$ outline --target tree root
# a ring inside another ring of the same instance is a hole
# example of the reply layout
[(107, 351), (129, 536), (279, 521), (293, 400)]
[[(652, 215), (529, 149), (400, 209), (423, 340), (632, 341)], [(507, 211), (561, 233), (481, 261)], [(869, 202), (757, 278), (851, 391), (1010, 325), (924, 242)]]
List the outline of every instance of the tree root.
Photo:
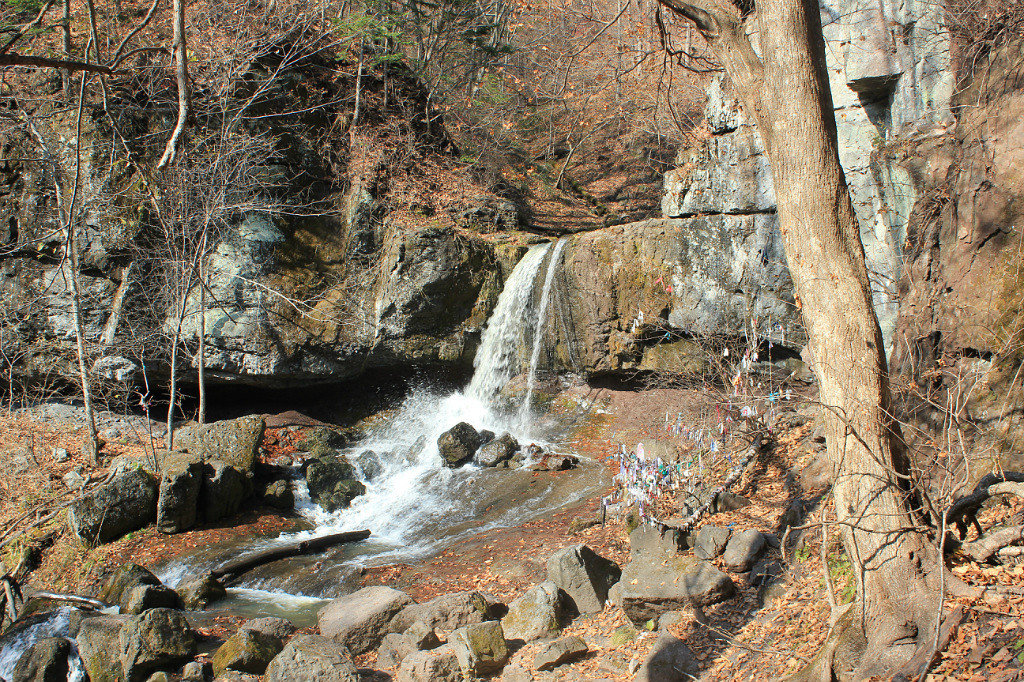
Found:
[[(995, 494), (1015, 494), (1024, 498), (1024, 477), (1024, 473), (1014, 472), (1007, 472), (1001, 475), (989, 474), (980, 480), (973, 492), (959, 499), (948, 508), (945, 514), (946, 527), (955, 525), (960, 533), (960, 542), (967, 536), (968, 524), (974, 526), (980, 536), (984, 534), (977, 519), (977, 514), (982, 504)], [(955, 549), (959, 542), (947, 543), (948, 549)]]
[(1024, 542), (1024, 525), (1018, 525), (996, 531), (975, 541), (966, 543), (961, 546), (961, 551), (979, 563), (987, 562), (1004, 548)]

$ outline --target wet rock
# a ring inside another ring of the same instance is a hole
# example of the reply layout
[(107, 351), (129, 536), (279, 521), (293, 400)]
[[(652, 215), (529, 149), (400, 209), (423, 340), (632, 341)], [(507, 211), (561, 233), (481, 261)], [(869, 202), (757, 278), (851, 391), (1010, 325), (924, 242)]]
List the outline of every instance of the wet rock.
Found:
[(98, 595), (98, 599), (110, 604), (121, 604), (122, 598), (128, 595), (133, 588), (139, 585), (161, 585), (160, 580), (150, 571), (144, 567), (134, 563), (127, 563), (110, 576)]
[(218, 421), (201, 426), (197, 424), (187, 424), (175, 433), (175, 442), (180, 449), (199, 456), (204, 460), (217, 460), (227, 463), (242, 472), (249, 473), (253, 471), (259, 447), (263, 437), (265, 423), (262, 417), (253, 415), (236, 419)]
[(452, 645), (446, 645), (432, 650), (415, 652), (405, 657), (395, 677), (395, 682), (463, 682), (464, 678), (459, 662)]
[(203, 464), (197, 455), (175, 454), (164, 457), (161, 463), (157, 510), (157, 529), (163, 533), (177, 533), (189, 529), (196, 524), (198, 499), (202, 481)]
[(71, 643), (63, 637), (50, 637), (37, 640), (19, 658), (12, 673), (11, 682), (66, 682), (68, 674), (68, 656), (71, 650)]
[(121, 631), (131, 617), (116, 615), (103, 615), (85, 619), (80, 626), (76, 639), (80, 657), (91, 682), (120, 682), (123, 677), (118, 644)]
[(382, 473), (384, 468), (381, 456), (373, 450), (368, 450), (361, 453), (357, 458), (356, 463), (364, 480), (371, 481), (378, 477)]
[(357, 437), (352, 431), (324, 426), (319, 426), (311, 430), (302, 441), (297, 444), (297, 449), (304, 452), (308, 452), (315, 457), (330, 453), (338, 449), (348, 446)]
[(510, 434), (505, 432), (499, 438), (494, 439), (480, 447), (475, 456), (476, 461), (480, 466), (492, 467), (497, 466), (506, 461), (510, 460), (519, 449), (519, 442)]
[(295, 625), (286, 619), (275, 617), (265, 617), (250, 620), (243, 624), (242, 629), (257, 631), (267, 635), (279, 638), (283, 641), (287, 639), (298, 630)]
[(261, 497), (263, 503), (277, 509), (288, 510), (294, 508), (294, 494), (288, 480), (282, 479), (277, 479), (265, 485), (262, 492)]
[(541, 671), (547, 671), (569, 662), (579, 659), (589, 651), (588, 646), (584, 640), (576, 635), (558, 639), (543, 647), (534, 657), (534, 668)]
[(478, 676), (496, 672), (501, 669), (510, 657), (500, 622), (496, 621), (485, 622), (469, 625), (454, 631), (449, 639), (463, 672), (468, 675)]
[(748, 572), (766, 548), (766, 540), (764, 534), (754, 530), (745, 530), (733, 534), (726, 547), (722, 556), (725, 567), (736, 572)]
[(122, 613), (137, 615), (154, 608), (165, 608), (176, 609), (182, 606), (177, 592), (163, 585), (154, 585), (142, 584), (135, 586), (123, 594), (120, 604)]
[(215, 459), (207, 461), (204, 467), (203, 479), (198, 502), (198, 509), (201, 516), (206, 522), (214, 522), (234, 516), (251, 490), (251, 480), (242, 470), (224, 461)]
[(457, 467), (471, 460), (481, 444), (481, 436), (471, 425), (465, 422), (461, 422), (440, 436), (437, 444), (439, 453), (445, 466), (452, 467)]
[(155, 608), (147, 611), (139, 616), (132, 616), (119, 633), (120, 662), (125, 682), (140, 682), (147, 679), (150, 674), (162, 668), (174, 668), (193, 656), (196, 650), (195, 635), (189, 623), (179, 611), (163, 608)]
[(688, 547), (688, 534), (681, 530), (660, 524), (650, 524), (642, 523), (629, 534), (631, 560), (635, 561), (641, 554), (652, 560), (663, 555), (674, 555), (686, 551)]
[(415, 622), (420, 621), (428, 627), (446, 631), (451, 631), (463, 626), (482, 622), (500, 617), (503, 606), (492, 601), (477, 591), (464, 591), (440, 596), (427, 602), (405, 606), (392, 620), (387, 629), (391, 632), (406, 632)]
[(691, 651), (684, 642), (663, 630), (658, 636), (649, 655), (633, 678), (633, 682), (677, 682), (684, 679), (684, 674), (690, 671), (694, 666), (695, 660)]
[(385, 586), (375, 586), (361, 589), (354, 593), (334, 600), (325, 606), (318, 614), (318, 623), (321, 634), (345, 646), (356, 656), (379, 646), (393, 617), (413, 600), (405, 593)]
[(308, 459), (305, 465), (304, 472), (311, 499), (329, 512), (348, 507), (353, 499), (365, 493), (366, 487), (356, 479), (356, 471), (346, 457), (339, 455)]
[(263, 674), (271, 660), (282, 651), (284, 644), (280, 638), (255, 630), (242, 628), (227, 639), (215, 653), (212, 660), (214, 671), (217, 675), (226, 670), (234, 670), (257, 675)]
[(201, 577), (178, 586), (176, 590), (185, 609), (193, 610), (205, 609), (209, 604), (226, 597), (226, 588), (215, 578), (210, 573)]
[(683, 609), (692, 602), (705, 606), (723, 601), (734, 594), (735, 587), (731, 579), (708, 562), (688, 556), (665, 557), (659, 562), (640, 560), (632, 562), (625, 567), (618, 588), (622, 608), (633, 623), (640, 625), (669, 611)]
[(547, 563), (548, 579), (566, 593), (580, 613), (596, 613), (601, 611), (608, 596), (608, 589), (620, 580), (621, 570), (614, 562), (598, 555), (586, 545), (581, 544), (564, 548), (550, 557)]
[(295, 682), (299, 680), (341, 682), (360, 682), (361, 678), (356, 667), (350, 659), (348, 650), (340, 644), (324, 637), (315, 635), (299, 635), (292, 639), (270, 663), (267, 667), (264, 682)]
[(127, 533), (143, 527), (156, 518), (157, 486), (151, 474), (140, 469), (135, 469), (117, 476), (109, 483), (73, 502), (69, 508), (68, 521), (73, 532), (84, 541), (105, 543), (118, 538)]
[(731, 530), (727, 528), (723, 528), (715, 526), (703, 526), (698, 534), (694, 546), (694, 555), (701, 559), (707, 560), (711, 560), (718, 557), (725, 549), (731, 534)]
[(565, 614), (563, 612), (563, 595), (554, 582), (547, 581), (528, 590), (520, 597), (510, 603), (508, 613), (500, 620), (507, 640), (521, 640), (528, 642), (533, 640), (557, 636), (560, 631)]

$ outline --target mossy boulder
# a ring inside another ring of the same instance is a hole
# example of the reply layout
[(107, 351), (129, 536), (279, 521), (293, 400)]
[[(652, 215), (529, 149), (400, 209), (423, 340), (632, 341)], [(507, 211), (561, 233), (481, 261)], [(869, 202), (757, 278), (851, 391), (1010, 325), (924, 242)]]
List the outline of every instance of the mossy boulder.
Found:
[(272, 659), (280, 653), (284, 645), (280, 638), (255, 630), (243, 628), (227, 639), (215, 653), (213, 659), (214, 672), (218, 675), (226, 670), (234, 670), (262, 676)]
[(329, 512), (348, 507), (354, 499), (366, 492), (365, 485), (356, 479), (356, 470), (345, 456), (337, 454), (308, 459), (305, 464), (304, 472), (311, 499)]

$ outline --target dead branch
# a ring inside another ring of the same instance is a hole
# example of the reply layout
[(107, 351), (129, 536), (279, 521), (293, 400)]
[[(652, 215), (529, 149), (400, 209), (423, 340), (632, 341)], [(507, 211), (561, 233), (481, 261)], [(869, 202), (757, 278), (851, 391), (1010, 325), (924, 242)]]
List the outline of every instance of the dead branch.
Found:
[(1002, 529), (989, 534), (975, 541), (966, 543), (961, 546), (962, 551), (979, 563), (985, 562), (1002, 549), (1009, 546), (1018, 544), (1024, 541), (1024, 525), (1019, 525)]

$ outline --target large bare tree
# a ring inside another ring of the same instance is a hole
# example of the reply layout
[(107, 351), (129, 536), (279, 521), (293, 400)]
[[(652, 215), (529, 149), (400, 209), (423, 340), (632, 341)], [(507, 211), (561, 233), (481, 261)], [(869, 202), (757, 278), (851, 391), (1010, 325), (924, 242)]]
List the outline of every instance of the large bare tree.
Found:
[[(818, 0), (764, 0), (737, 2), (658, 0), (675, 13), (693, 22), (721, 61), (745, 109), (757, 124), (772, 168), (781, 234), (812, 350), (827, 427), (827, 456), (832, 467), (836, 522), (857, 575), (858, 600), (837, 622), (824, 650), (800, 676), (808, 680), (895, 674), (918, 652), (928, 652), (933, 645), (940, 606), (940, 556), (934, 546), (911, 479), (909, 462), (900, 427), (892, 414), (889, 379), (881, 332), (873, 307), (859, 227), (839, 159), (837, 135)], [(755, 50), (751, 36), (759, 42), (760, 54)]]

